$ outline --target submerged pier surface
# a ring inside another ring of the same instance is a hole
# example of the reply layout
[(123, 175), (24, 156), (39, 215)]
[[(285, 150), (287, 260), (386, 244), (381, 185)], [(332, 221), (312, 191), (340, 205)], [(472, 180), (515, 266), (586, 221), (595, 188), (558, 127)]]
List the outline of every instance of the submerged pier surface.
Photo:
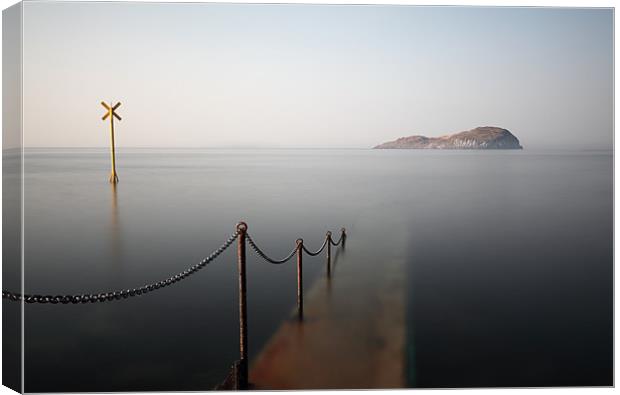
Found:
[[(376, 249), (369, 241), (372, 237), (363, 230), (378, 232), (377, 223), (368, 218), (369, 223), (359, 223), (352, 229), (345, 250), (336, 249), (333, 253), (330, 275), (326, 269), (323, 276), (316, 280), (305, 297), (303, 322), (297, 319), (296, 311), (277, 331), (250, 367), (250, 382), (253, 389), (348, 389), (371, 388), (401, 388), (405, 386), (405, 282), (404, 259), (395, 252), (403, 248)], [(393, 243), (401, 244), (397, 236)]]

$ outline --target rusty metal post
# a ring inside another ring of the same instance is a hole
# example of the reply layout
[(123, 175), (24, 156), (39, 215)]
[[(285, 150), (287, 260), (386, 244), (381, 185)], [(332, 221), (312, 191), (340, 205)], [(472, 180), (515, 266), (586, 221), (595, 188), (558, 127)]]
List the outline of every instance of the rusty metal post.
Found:
[(329, 278), (331, 275), (331, 242), (332, 244), (331, 235), (331, 231), (328, 231), (326, 235), (327, 243), (326, 261), (327, 267), (327, 277)]
[(345, 228), (341, 228), (342, 245), (343, 249), (345, 246), (346, 240), (346, 236), (347, 237)]
[(298, 318), (299, 320), (303, 320), (303, 267), (302, 263), (303, 251), (303, 239), (297, 239), (296, 244), (297, 242), (297, 296)]
[(244, 221), (237, 224), (238, 238), (238, 249), (237, 253), (238, 263), (239, 285), (238, 289), (239, 295), (239, 316), (240, 338), (239, 348), (240, 350), (240, 359), (237, 374), (237, 383), (238, 389), (247, 389), (248, 383), (248, 338), (247, 315), (247, 295), (246, 272), (246, 239), (247, 225)]

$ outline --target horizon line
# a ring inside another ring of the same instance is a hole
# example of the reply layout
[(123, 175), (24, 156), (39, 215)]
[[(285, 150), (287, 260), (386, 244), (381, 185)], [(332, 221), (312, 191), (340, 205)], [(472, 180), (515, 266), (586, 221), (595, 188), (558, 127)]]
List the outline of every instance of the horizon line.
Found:
[[(114, 148), (119, 149), (343, 149), (348, 150), (371, 149), (374, 147), (361, 146), (357, 147), (346, 146), (340, 147), (332, 147), (310, 146), (306, 147), (296, 146), (254, 146), (232, 145), (228, 146), (221, 145), (223, 146), (123, 146), (121, 147), (117, 146)], [(23, 149), (109, 149), (109, 146), (28, 146)], [(13, 147), (12, 149), (21, 148), (19, 147)]]
[[(185, 146), (126, 146), (124, 147), (116, 147), (117, 150), (146, 150), (150, 149), (161, 150), (166, 149), (170, 150), (174, 149), (185, 150), (216, 150), (220, 149), (225, 150), (375, 150), (374, 146), (342, 147), (330, 147), (312, 146), (308, 147), (290, 146), (203, 146), (199, 147)], [(553, 149), (600, 150), (606, 150), (615, 151), (614, 146), (596, 144), (590, 145), (566, 144), (562, 145), (546, 144), (537, 144), (531, 145), (529, 144), (522, 149)], [(71, 150), (83, 150), (94, 149), (109, 150), (109, 146), (31, 146), (25, 147), (2, 147), (3, 151), (26, 150), (64, 149)], [(405, 151), (409, 150), (418, 151), (453, 151), (450, 149), (381, 149), (384, 151)], [(493, 149), (475, 149), (471, 151), (498, 151)]]

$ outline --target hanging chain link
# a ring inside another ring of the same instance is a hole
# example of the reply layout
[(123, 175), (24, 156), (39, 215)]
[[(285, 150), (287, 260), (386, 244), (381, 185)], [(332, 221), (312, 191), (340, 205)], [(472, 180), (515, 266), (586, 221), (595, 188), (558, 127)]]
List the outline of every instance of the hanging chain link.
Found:
[(342, 227), (340, 237), (337, 242), (334, 242), (331, 236), (331, 232), (328, 232), (322, 245), (317, 251), (311, 251), (306, 248), (303, 241), (299, 244), (285, 257), (281, 259), (275, 259), (268, 256), (256, 243), (252, 238), (249, 233), (245, 233), (250, 246), (261, 258), (270, 263), (275, 264), (281, 264), (286, 262), (290, 260), (297, 252), (299, 248), (300, 248), (310, 256), (316, 256), (324, 250), (328, 243), (334, 246), (337, 246), (343, 243), (343, 241), (346, 237), (345, 229)]
[(22, 294), (6, 291), (2, 291), (2, 298), (14, 301), (24, 301), (27, 303), (56, 304), (60, 303), (65, 304), (74, 304), (103, 302), (123, 299), (136, 296), (142, 295), (158, 289), (166, 287), (184, 279), (195, 273), (217, 258), (222, 253), (237, 239), (240, 231), (235, 231), (222, 245), (205, 258), (198, 263), (177, 274), (158, 282), (147, 284), (137, 288), (130, 289), (87, 294), (63, 295), (34, 295)]
[(340, 237), (337, 242), (334, 242), (332, 238), (330, 236), (329, 240), (330, 242), (333, 246), (337, 246), (344, 242), (343, 241), (346, 237), (346, 233), (345, 228), (342, 228)]
[(281, 259), (273, 259), (264, 253), (246, 230), (247, 227), (242, 229), (238, 228), (223, 244), (200, 262), (179, 273), (161, 281), (144, 285), (140, 287), (131, 289), (85, 294), (61, 295), (55, 295), (21, 294), (3, 290), (2, 295), (3, 299), (28, 303), (53, 304), (78, 304), (102, 302), (124, 299), (145, 294), (158, 289), (166, 287), (184, 279), (195, 273), (217, 258), (222, 253), (238, 238), (241, 231), (245, 232), (245, 236), (250, 246), (256, 254), (266, 261), (273, 264), (282, 264), (288, 262), (300, 249), (311, 256), (315, 256), (321, 253), (329, 243), (334, 246), (343, 245), (346, 237), (345, 229), (341, 229), (341, 235), (336, 243), (331, 237), (331, 232), (328, 232), (322, 245), (317, 251), (311, 251), (306, 248), (302, 240), (295, 247), (287, 256)]
[(317, 251), (313, 252), (312, 252), (305, 247), (305, 244), (301, 243), (301, 247), (307, 254), (311, 256), (315, 256), (319, 254), (324, 250), (327, 245), (327, 244), (331, 237), (327, 236), (324, 241), (322, 245)]
[(296, 246), (285, 258), (279, 259), (275, 259), (271, 258), (264, 253), (257, 245), (252, 238), (249, 233), (246, 233), (246, 237), (250, 246), (256, 253), (258, 255), (266, 261), (273, 264), (282, 264), (288, 261), (297, 253), (298, 247)]

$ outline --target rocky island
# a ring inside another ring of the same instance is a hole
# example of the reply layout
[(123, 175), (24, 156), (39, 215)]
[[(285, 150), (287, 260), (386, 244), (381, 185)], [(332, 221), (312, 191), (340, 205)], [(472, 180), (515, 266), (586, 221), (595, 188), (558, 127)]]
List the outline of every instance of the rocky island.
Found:
[(400, 138), (396, 140), (384, 143), (374, 147), (376, 149), (523, 149), (519, 141), (510, 131), (498, 127), (486, 126), (484, 127), (478, 127), (474, 129), (440, 137), (429, 137), (417, 135)]

